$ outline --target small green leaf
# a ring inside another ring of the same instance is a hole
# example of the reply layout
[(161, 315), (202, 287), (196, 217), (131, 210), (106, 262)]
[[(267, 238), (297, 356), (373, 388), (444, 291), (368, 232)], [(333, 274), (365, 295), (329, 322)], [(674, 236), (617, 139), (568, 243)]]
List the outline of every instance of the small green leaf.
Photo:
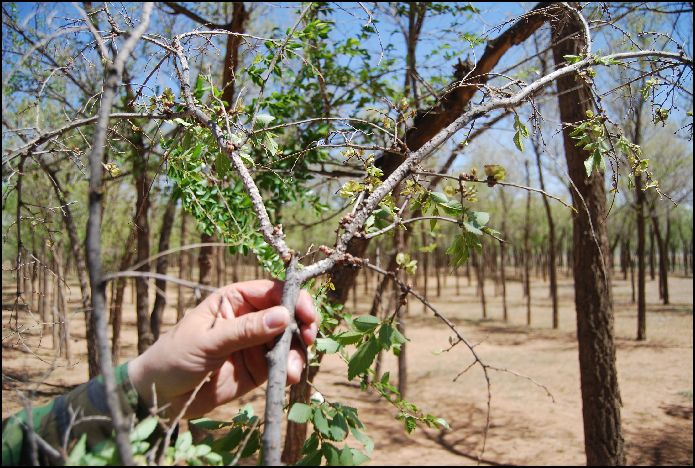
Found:
[(272, 116), (268, 114), (257, 114), (256, 117), (256, 121), (265, 127), (266, 126), (275, 120), (275, 117)]
[(470, 233), (477, 235), (481, 235), (484, 233), (483, 232), (472, 224), (468, 222), (463, 222), (462, 224), (465, 229)]
[(302, 424), (307, 422), (311, 417), (312, 413), (312, 409), (309, 405), (302, 403), (296, 402), (292, 407), (288, 415), (288, 420), (298, 423)]
[(68, 457), (67, 462), (67, 466), (76, 466), (81, 464), (80, 461), (85, 456), (86, 452), (86, 448), (87, 434), (83, 433), (77, 443), (73, 448)]
[(185, 453), (192, 444), (192, 435), (190, 431), (178, 436), (175, 445), (175, 449), (177, 453)]
[(352, 456), (353, 466), (360, 465), (369, 461), (370, 459), (369, 457), (358, 450), (351, 448), (347, 449), (347, 448), (343, 450), (350, 450), (352, 454)]
[(347, 331), (335, 336), (335, 338), (340, 344), (344, 346), (357, 343), (364, 337), (364, 333), (359, 332), (355, 331)]
[(587, 177), (590, 177), (593, 171), (594, 166), (594, 162), (593, 157), (588, 157), (584, 162), (585, 169), (586, 171)]
[(412, 433), (417, 426), (417, 424), (416, 419), (411, 416), (406, 416), (404, 420), (405, 428), (408, 433)]
[(336, 441), (339, 442), (346, 438), (349, 430), (346, 419), (342, 414), (338, 413), (331, 422), (330, 430), (331, 438)]
[(328, 466), (341, 466), (340, 459), (340, 454), (337, 448), (331, 444), (325, 443), (322, 447), (322, 451), (326, 459)]
[(330, 428), (327, 420), (321, 409), (322, 408), (315, 408), (314, 411), (313, 423), (315, 428), (321, 433), (327, 437), (330, 437)]
[(157, 426), (158, 420), (156, 417), (150, 416), (139, 423), (133, 430), (130, 435), (130, 441), (133, 442), (142, 441), (146, 439), (153, 433)]
[(277, 143), (274, 139), (272, 133), (266, 132), (264, 136), (264, 145), (269, 155), (272, 156), (278, 153), (278, 149), (279, 147)]
[(328, 354), (336, 353), (340, 346), (340, 344), (336, 341), (331, 338), (316, 338), (316, 350), (323, 353)]
[(321, 451), (317, 451), (309, 454), (304, 457), (297, 462), (296, 466), (320, 466), (322, 457), (323, 455)]
[(352, 449), (348, 447), (344, 447), (340, 452), (339, 463), (342, 466), (354, 466), (355, 462), (354, 464)]
[(348, 365), (348, 379), (351, 380), (356, 376), (362, 374), (368, 370), (375, 358), (379, 350), (379, 345), (376, 339), (371, 339), (359, 346), (357, 350), (350, 359)]
[(380, 323), (379, 319), (377, 317), (370, 315), (364, 315), (356, 318), (353, 322), (356, 329), (364, 333), (369, 332), (375, 329)]
[(479, 226), (485, 226), (488, 222), (490, 218), (490, 217), (489, 213), (485, 212), (472, 212), (472, 217), (475, 221), (475, 223)]
[(448, 423), (445, 419), (441, 418), (437, 418), (434, 422), (439, 426), (448, 430), (450, 429), (450, 427)]
[(231, 168), (231, 164), (227, 155), (220, 152), (221, 153), (217, 153), (215, 163), (215, 167), (219, 178), (222, 179), (225, 177)]

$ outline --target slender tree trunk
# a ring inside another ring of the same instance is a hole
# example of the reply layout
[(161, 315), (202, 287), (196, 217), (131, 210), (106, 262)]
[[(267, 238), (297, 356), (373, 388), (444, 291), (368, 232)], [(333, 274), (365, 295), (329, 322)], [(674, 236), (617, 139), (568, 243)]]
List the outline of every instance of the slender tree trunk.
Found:
[[(484, 277), (483, 260), (479, 257), (477, 252), (473, 251), (471, 257), (473, 268), (476, 274), (477, 280), (477, 290), (479, 294), (481, 303), (482, 311), (482, 318), (487, 320), (487, 312), (485, 291), (484, 284), (485, 279)], [(482, 252), (480, 256), (482, 257)]]
[[(507, 293), (506, 288), (506, 243), (500, 243), (500, 266), (501, 278), (502, 294), (503, 316), (504, 322), (508, 321)], [(508, 210), (508, 206), (506, 202), (506, 197), (503, 190), (500, 191), (500, 196), (502, 204), (503, 215), (501, 227), (502, 231), (501, 232), (503, 238), (507, 238), (506, 221)]]
[[(553, 329), (559, 328), (559, 313), (558, 308), (557, 285), (556, 256), (556, 250), (557, 246), (556, 241), (554, 220), (548, 197), (543, 196), (544, 207), (548, 224), (548, 262), (547, 267), (550, 283), (550, 295), (552, 302), (552, 317)], [(535, 137), (533, 141), (539, 177), (539, 181), (541, 190), (545, 191), (545, 187), (541, 159), (541, 148), (539, 143)]]
[[(605, 262), (605, 257), (608, 250), (606, 216), (607, 209), (603, 174), (596, 171), (587, 178), (584, 162), (590, 155), (576, 146), (570, 135), (573, 125), (586, 119), (586, 111), (592, 110), (590, 90), (576, 74), (558, 79), (557, 88), (565, 151), (569, 174), (575, 188), (572, 195), (577, 212), (574, 216), (574, 275), (581, 388), (583, 408), (585, 447), (588, 465), (624, 465), (626, 461), (621, 424), (620, 408), (621, 404), (616, 365), (616, 353), (613, 335), (613, 316), (610, 286), (610, 272)], [(556, 65), (565, 64), (565, 56), (582, 54), (585, 50), (582, 24), (564, 8), (559, 19), (551, 23), (554, 58)]]
[(642, 175), (635, 176), (636, 208), (637, 234), (638, 239), (637, 252), (637, 314), (638, 318), (637, 322), (637, 341), (646, 340), (646, 279), (645, 256), (645, 229), (644, 208), (645, 198), (642, 183)]
[[(114, 364), (118, 363), (120, 352), (120, 337), (122, 325), (122, 310), (127, 282), (127, 278), (118, 278), (115, 282), (116, 284), (113, 302), (113, 308), (111, 313), (112, 317), (112, 346), (111, 353)], [(119, 271), (127, 270), (131, 263), (134, 253), (133, 248), (133, 244), (135, 240), (135, 231), (132, 229), (128, 237), (123, 255), (120, 262)]]
[[(204, 246), (199, 249), (198, 263), (199, 273), (198, 282), (203, 285), (210, 286), (212, 283), (212, 267), (213, 247), (209, 246)], [(214, 240), (213, 236), (202, 232), (200, 240), (201, 243), (210, 243)], [(206, 292), (200, 290), (198, 302), (199, 303), (207, 296)]]
[[(166, 305), (166, 280), (156, 279), (155, 286), (156, 296), (150, 320), (150, 326), (154, 341), (158, 339), (160, 334), (163, 312)], [(174, 222), (177, 201), (178, 199), (174, 192), (170, 196), (166, 206), (163, 218), (158, 247), (158, 252), (161, 253), (169, 249), (169, 242)], [(169, 257), (165, 255), (158, 258), (156, 262), (156, 272), (162, 275), (166, 275), (168, 269)]]
[[(179, 252), (178, 261), (179, 277), (183, 279), (190, 279), (190, 274), (189, 268), (190, 262), (190, 256), (188, 251), (182, 251)], [(185, 311), (186, 303), (185, 305), (186, 297), (184, 288), (182, 285), (178, 285), (177, 296), (177, 322), (183, 318)], [(181, 220), (180, 243), (181, 248), (187, 244), (188, 231), (188, 216), (183, 206), (181, 208)], [(237, 254), (233, 272), (234, 276), (234, 282), (238, 281), (237, 274), (238, 254)]]
[(650, 277), (652, 281), (655, 280), (655, 258), (654, 237), (654, 232), (653, 227), (650, 227), (649, 234), (650, 245), (649, 250), (649, 257)]
[(661, 232), (656, 213), (652, 210), (651, 218), (653, 230), (655, 235), (659, 258), (659, 281), (661, 296), (664, 305), (669, 305), (668, 276), (668, 255), (666, 241)]
[[(527, 318), (527, 325), (530, 326), (532, 317), (531, 310), (531, 288), (530, 284), (531, 256), (530, 245), (529, 247), (531, 226), (530, 224), (531, 202), (531, 194), (530, 190), (527, 194), (526, 212), (524, 228), (524, 259), (525, 281), (524, 294), (526, 298)], [(528, 160), (525, 161), (526, 181), (527, 186), (530, 186), (530, 173)]]
[[(136, 263), (144, 263), (137, 271), (150, 272), (150, 264), (147, 260), (150, 255), (150, 245), (149, 210), (150, 206), (149, 193), (151, 182), (147, 168), (147, 154), (144, 148), (141, 134), (136, 140), (136, 149), (133, 161), (133, 169), (137, 194), (135, 218), (134, 223), (136, 231), (136, 240), (137, 244)], [(141, 354), (154, 342), (149, 319), (149, 287), (147, 278), (136, 278), (136, 309), (138, 338), (137, 343), (138, 354)]]

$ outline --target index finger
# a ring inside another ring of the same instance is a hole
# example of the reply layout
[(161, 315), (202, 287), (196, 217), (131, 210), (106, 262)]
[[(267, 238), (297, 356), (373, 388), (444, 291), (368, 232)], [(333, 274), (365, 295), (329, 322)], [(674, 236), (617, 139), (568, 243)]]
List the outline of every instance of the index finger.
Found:
[[(253, 281), (238, 282), (225, 287), (219, 292), (230, 301), (235, 316), (239, 316), (249, 312), (267, 309), (277, 305), (281, 305), (282, 293), (284, 285), (283, 281), (259, 280), (251, 280)], [(307, 325), (318, 321), (318, 317), (310, 294), (305, 290), (301, 290), (298, 297), (295, 308), (295, 317), (297, 321)]]

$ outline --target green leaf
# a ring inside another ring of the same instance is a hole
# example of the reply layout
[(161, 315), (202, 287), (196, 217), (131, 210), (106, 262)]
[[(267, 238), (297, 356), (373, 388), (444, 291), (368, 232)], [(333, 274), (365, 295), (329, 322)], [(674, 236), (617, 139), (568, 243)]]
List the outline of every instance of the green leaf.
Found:
[(357, 343), (363, 338), (364, 334), (360, 332), (354, 331), (347, 331), (335, 336), (335, 338), (340, 344), (344, 346)]
[[(365, 434), (356, 428), (352, 427), (350, 429), (353, 436), (358, 441), (365, 447), (367, 454), (371, 454), (373, 450), (374, 446), (374, 442)], [(387, 380), (388, 382), (388, 377)]]
[(322, 447), (322, 451), (326, 459), (328, 466), (341, 466), (340, 459), (340, 454), (337, 448), (331, 444), (326, 443)]
[(175, 449), (177, 453), (185, 453), (192, 444), (192, 435), (190, 431), (178, 436), (175, 445)]
[(354, 466), (353, 454), (352, 453), (351, 449), (348, 447), (346, 447), (341, 450), (339, 460), (339, 464), (342, 466)]
[(221, 153), (217, 153), (215, 163), (215, 167), (217, 172), (218, 178), (223, 179), (227, 174), (231, 168), (231, 164), (227, 155), (220, 152)]
[(448, 430), (450, 429), (450, 427), (448, 423), (445, 419), (441, 418), (437, 418), (434, 422), (441, 427), (442, 427)]
[(330, 437), (330, 428), (327, 420), (321, 409), (322, 408), (315, 408), (314, 411), (313, 423), (315, 428), (321, 433), (327, 437)]
[(275, 117), (272, 116), (268, 114), (257, 114), (256, 117), (256, 121), (265, 127), (266, 126), (275, 120)]
[(465, 229), (470, 233), (477, 235), (482, 235), (483, 233), (482, 231), (472, 224), (468, 222), (463, 222), (462, 224)]
[(470, 254), (469, 247), (463, 234), (455, 236), (451, 246), (447, 250), (447, 254), (451, 256), (453, 266), (457, 267), (466, 262)]
[(297, 462), (296, 466), (320, 466), (322, 457), (323, 455), (321, 451), (318, 451), (307, 455), (301, 459)]
[(223, 460), (223, 458), (220, 454), (213, 452), (207, 453), (204, 457), (210, 464), (214, 466), (218, 466), (222, 464)]
[(522, 152), (524, 151), (523, 138), (528, 138), (529, 134), (528, 128), (520, 120), (518, 114), (515, 114), (514, 120), (514, 124), (515, 134), (513, 140), (517, 148)]
[(67, 466), (76, 466), (81, 464), (80, 461), (86, 455), (86, 450), (87, 434), (83, 433), (77, 443), (73, 448), (68, 457), (67, 462)]
[(146, 439), (153, 433), (157, 426), (158, 420), (155, 416), (150, 416), (139, 423), (133, 430), (130, 434), (130, 441), (133, 442), (142, 441)]
[(312, 409), (309, 405), (302, 403), (296, 402), (292, 407), (288, 415), (288, 420), (298, 423), (302, 424), (307, 422), (311, 417), (312, 413)]
[(369, 457), (358, 450), (351, 448), (347, 449), (347, 448), (343, 450), (349, 450), (352, 454), (352, 456), (353, 466), (360, 465), (369, 461), (370, 459)]
[(337, 352), (341, 344), (331, 338), (316, 338), (316, 350), (323, 353), (327, 354), (331, 354)]
[(490, 217), (489, 213), (485, 212), (472, 212), (471, 218), (472, 217), (475, 221), (475, 223), (479, 226), (485, 226), (488, 222), (490, 218)]
[(342, 414), (339, 413), (332, 419), (330, 429), (331, 439), (340, 442), (346, 438), (349, 430), (346, 419)]
[(224, 421), (213, 420), (208, 418), (199, 418), (201, 419), (193, 420), (189, 421), (189, 425), (193, 425), (197, 428), (208, 430), (217, 430), (229, 426), (233, 424), (232, 422)]
[(593, 171), (594, 165), (594, 161), (593, 157), (588, 157), (584, 162), (585, 169), (586, 171), (587, 177), (590, 177)]
[(524, 151), (524, 147), (522, 138), (521, 137), (520, 133), (516, 132), (513, 138), (513, 141), (518, 149), (522, 152)]
[(440, 192), (431, 192), (430, 195), (430, 199), (435, 203), (439, 205), (443, 205), (447, 203), (448, 202), (448, 198), (447, 197), (444, 193)]
[(356, 318), (353, 323), (356, 329), (364, 333), (370, 332), (376, 328), (380, 323), (379, 319), (377, 317), (370, 315), (364, 315)]
[(570, 64), (573, 64), (578, 62), (582, 60), (582, 57), (577, 55), (566, 55), (562, 57)]
[(406, 416), (404, 420), (405, 428), (408, 433), (412, 433), (417, 426), (417, 424), (416, 419), (411, 416)]
[(348, 365), (348, 379), (351, 380), (356, 376), (362, 374), (368, 370), (375, 358), (379, 350), (379, 345), (376, 339), (371, 339), (359, 346), (357, 350), (350, 359)]
[(272, 156), (278, 153), (278, 149), (279, 147), (277, 143), (273, 137), (274, 135), (267, 131), (264, 136), (264, 145), (269, 155)]

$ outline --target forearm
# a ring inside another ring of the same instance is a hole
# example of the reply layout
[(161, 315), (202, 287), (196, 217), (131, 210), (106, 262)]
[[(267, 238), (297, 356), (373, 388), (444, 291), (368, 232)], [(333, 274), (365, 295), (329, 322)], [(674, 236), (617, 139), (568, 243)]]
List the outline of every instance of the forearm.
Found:
[[(88, 447), (92, 447), (99, 442), (111, 437), (112, 429), (106, 404), (104, 383), (102, 377), (97, 377), (61, 396), (44, 406), (32, 409), (32, 426), (34, 433), (64, 457), (64, 449), (69, 450), (74, 440), (79, 440), (82, 434), (86, 434)], [(2, 465), (30, 464), (31, 457), (27, 435), (28, 426), (26, 409), (3, 420), (2, 451)], [(138, 405), (138, 395), (128, 376), (128, 362), (116, 368), (117, 390), (125, 412), (129, 418), (138, 413), (145, 413), (147, 410)], [(37, 448), (40, 464), (56, 464), (62, 462), (38, 444)], [(66, 436), (68, 442), (65, 448)]]

